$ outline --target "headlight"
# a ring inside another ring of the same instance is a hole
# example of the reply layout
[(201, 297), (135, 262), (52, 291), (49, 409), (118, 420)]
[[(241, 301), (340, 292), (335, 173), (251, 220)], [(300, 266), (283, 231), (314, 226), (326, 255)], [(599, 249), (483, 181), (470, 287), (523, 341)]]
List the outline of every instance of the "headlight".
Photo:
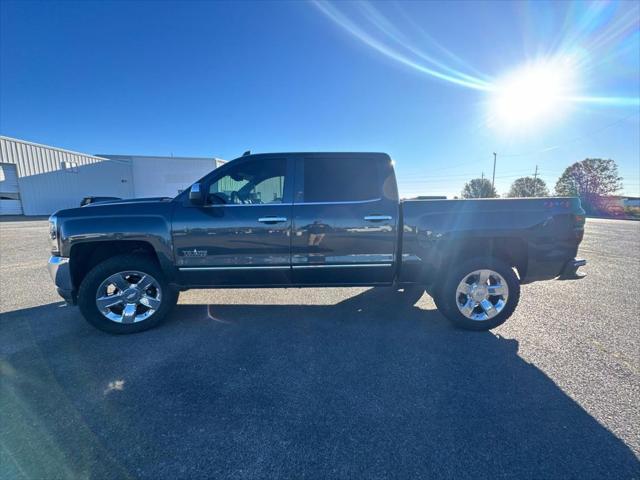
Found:
[(49, 217), (49, 234), (51, 245), (51, 254), (60, 254), (59, 243), (59, 236), (58, 231), (57, 218), (55, 214)]

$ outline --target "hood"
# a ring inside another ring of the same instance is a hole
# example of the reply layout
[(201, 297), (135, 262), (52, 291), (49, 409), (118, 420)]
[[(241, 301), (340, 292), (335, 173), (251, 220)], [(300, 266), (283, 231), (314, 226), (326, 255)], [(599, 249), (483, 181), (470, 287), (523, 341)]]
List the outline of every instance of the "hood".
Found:
[(161, 202), (170, 201), (173, 199), (170, 197), (146, 197), (144, 198), (138, 198), (126, 199), (114, 200), (100, 201), (92, 203), (85, 205), (81, 208), (93, 207), (97, 207), (103, 205), (109, 205), (125, 203), (130, 203), (153, 202)]
[(112, 217), (114, 216), (125, 217), (155, 215), (163, 215), (171, 209), (173, 199), (165, 197), (150, 197), (148, 198), (142, 198), (99, 202), (75, 208), (59, 210), (54, 215), (60, 219), (72, 219), (106, 217)]

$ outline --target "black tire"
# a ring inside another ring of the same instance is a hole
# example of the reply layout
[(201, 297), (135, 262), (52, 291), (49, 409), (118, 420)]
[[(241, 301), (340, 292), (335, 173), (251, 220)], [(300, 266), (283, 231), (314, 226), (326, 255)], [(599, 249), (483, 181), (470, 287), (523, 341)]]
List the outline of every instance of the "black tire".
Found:
[[(80, 286), (78, 297), (78, 306), (85, 319), (93, 326), (103, 331), (114, 334), (127, 334), (141, 332), (155, 327), (161, 323), (177, 303), (178, 292), (168, 284), (158, 264), (152, 259), (144, 255), (126, 254), (112, 257), (100, 263), (87, 273)], [(160, 305), (154, 313), (146, 319), (133, 323), (118, 323), (107, 318), (99, 311), (96, 302), (96, 294), (102, 282), (112, 275), (123, 271), (138, 271), (151, 275), (158, 283), (162, 292)]]
[[(476, 257), (463, 262), (447, 274), (446, 278), (435, 299), (437, 308), (457, 327), (469, 330), (484, 331), (492, 329), (504, 323), (513, 313), (518, 303), (520, 295), (520, 285), (519, 280), (514, 271), (509, 265), (498, 259), (490, 257)], [(503, 277), (508, 287), (508, 297), (503, 309), (494, 317), (486, 320), (473, 320), (462, 314), (457, 305), (458, 298), (457, 289), (461, 281), (474, 271), (484, 269), (492, 270)]]

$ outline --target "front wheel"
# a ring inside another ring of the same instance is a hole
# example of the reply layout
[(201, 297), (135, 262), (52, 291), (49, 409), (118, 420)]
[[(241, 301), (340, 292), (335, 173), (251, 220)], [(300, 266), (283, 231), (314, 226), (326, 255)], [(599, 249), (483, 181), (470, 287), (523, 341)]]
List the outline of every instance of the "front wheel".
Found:
[(457, 326), (469, 330), (488, 330), (503, 324), (513, 313), (518, 303), (520, 294), (520, 286), (518, 278), (512, 268), (507, 264), (497, 259), (488, 257), (471, 259), (460, 264), (449, 273), (438, 295), (437, 305), (444, 315)]
[(93, 268), (83, 280), (80, 286), (78, 298), (78, 305), (85, 319), (95, 327), (108, 333), (123, 334), (139, 332), (155, 327), (162, 321), (177, 302), (177, 292), (168, 285), (160, 268), (151, 258), (137, 255), (120, 255), (104, 261)]

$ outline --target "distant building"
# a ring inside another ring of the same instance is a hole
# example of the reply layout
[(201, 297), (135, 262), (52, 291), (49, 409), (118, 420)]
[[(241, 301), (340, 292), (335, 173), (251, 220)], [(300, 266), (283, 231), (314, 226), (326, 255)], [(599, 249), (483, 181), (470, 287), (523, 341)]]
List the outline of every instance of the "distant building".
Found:
[(127, 162), (131, 167), (133, 192), (132, 197), (137, 198), (161, 196), (174, 197), (197, 180), (226, 162), (222, 159), (216, 158), (188, 157), (145, 156), (127, 155), (97, 154), (99, 157), (118, 162)]
[(596, 214), (612, 217), (618, 217), (623, 218), (630, 213), (624, 210), (631, 207), (640, 208), (640, 197), (618, 196), (608, 196), (606, 197), (599, 197), (593, 201), (594, 210)]
[(77, 207), (85, 196), (109, 196), (123, 198), (166, 196), (173, 197), (196, 180), (225, 162), (219, 158), (142, 156), (126, 155), (91, 155), (6, 137), (0, 135), (0, 215), (48, 215), (60, 209)]
[(422, 196), (413, 197), (412, 200), (445, 200), (448, 198), (445, 196), (426, 196), (422, 195)]

